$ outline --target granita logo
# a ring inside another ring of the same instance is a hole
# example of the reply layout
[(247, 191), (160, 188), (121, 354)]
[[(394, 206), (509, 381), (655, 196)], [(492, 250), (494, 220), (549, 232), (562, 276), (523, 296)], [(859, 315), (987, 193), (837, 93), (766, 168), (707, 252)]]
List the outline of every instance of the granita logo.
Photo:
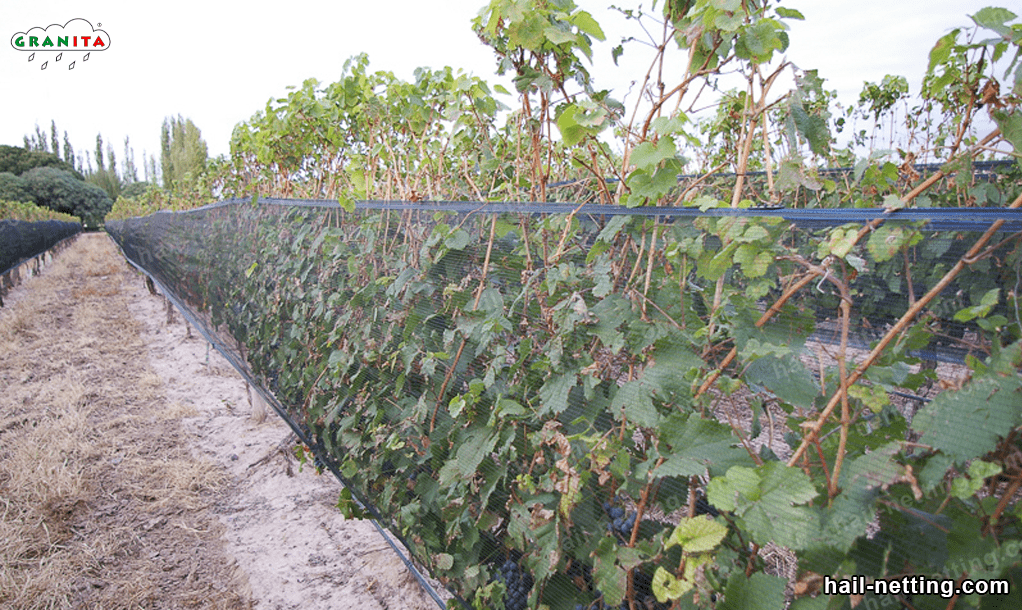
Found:
[[(103, 30), (95, 28), (89, 21), (76, 17), (63, 25), (52, 24), (44, 28), (34, 27), (25, 32), (16, 32), (11, 39), (11, 44), (14, 49), (28, 53), (28, 62), (34, 62), (38, 53), (42, 53), (40, 69), (45, 70), (49, 65), (51, 59), (56, 63), (65, 59), (65, 53), (69, 53), (68, 69), (74, 69), (78, 61), (88, 61), (92, 52), (107, 50), (110, 45), (110, 35)], [(98, 28), (103, 25), (98, 23)]]

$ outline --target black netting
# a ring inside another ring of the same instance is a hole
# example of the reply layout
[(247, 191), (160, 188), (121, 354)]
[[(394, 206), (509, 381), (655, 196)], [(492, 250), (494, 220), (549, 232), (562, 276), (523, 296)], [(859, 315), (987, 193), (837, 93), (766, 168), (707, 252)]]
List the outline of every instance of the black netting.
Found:
[[(903, 475), (858, 480), (872, 458), (879, 468), (903, 442), (932, 441), (935, 426), (912, 421), (922, 405), (968, 377), (964, 364), (997, 361), (1002, 346), (1019, 340), (1020, 218), (1015, 210), (906, 210), (853, 241), (867, 221), (885, 216), (874, 210), (627, 210), (608, 207), (363, 204), (350, 213), (329, 202), (233, 201), (196, 210), (105, 223), (127, 257), (166, 288), (226, 356), (255, 384), (371, 514), (402, 539), (416, 559), (464, 599), (502, 599), (506, 609), (524, 607), (525, 598), (557, 608), (636, 602), (636, 607), (663, 608), (664, 564), (683, 582), (686, 562), (704, 561), (678, 545), (663, 545), (682, 519), (704, 513), (750, 537), (716, 553), (715, 579), (738, 578), (770, 541), (794, 564), (770, 574), (793, 582), (798, 569), (818, 568), (856, 547), (860, 571), (882, 572), (888, 556), (939, 572), (949, 556), (932, 545), (948, 538), (942, 516), (931, 533), (926, 517), (942, 500), (872, 522), (886, 494), (912, 486)], [(783, 473), (763, 466), (797, 458), (804, 428), (840, 389), (842, 358), (849, 374), (892, 329), (899, 331), (849, 392), (855, 423), (849, 436), (837, 420), (820, 429), (810, 455), (850, 455), (834, 508), (794, 491), (779, 505), (731, 502), (722, 487), (744, 498), (736, 472)], [(950, 467), (910, 447), (900, 459), (920, 470)], [(697, 602), (710, 604), (724, 583), (697, 579)], [(958, 265), (968, 265), (930, 300), (926, 295)], [(924, 297), (927, 304), (901, 329), (898, 320)], [(819, 540), (809, 540), (798, 518), (813, 520)], [(919, 548), (891, 548), (894, 540), (919, 540)], [(982, 237), (993, 221), (1006, 221), (992, 236)], [(725, 481), (708, 493), (707, 479)]]
[(81, 224), (77, 223), (53, 220), (32, 222), (17, 220), (0, 220), (0, 274), (4, 273), (23, 261), (46, 251), (62, 240), (76, 234), (82, 230)]

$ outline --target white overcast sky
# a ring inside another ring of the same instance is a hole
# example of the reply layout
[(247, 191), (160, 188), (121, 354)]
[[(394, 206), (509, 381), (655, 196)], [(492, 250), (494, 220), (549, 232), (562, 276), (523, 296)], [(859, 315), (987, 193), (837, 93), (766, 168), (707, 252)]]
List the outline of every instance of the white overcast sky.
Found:
[[(25, 2), (0, 0), (0, 37), (5, 41), (0, 57), (0, 144), (20, 145), (37, 123), (47, 133), (53, 119), (62, 135), (66, 130), (75, 149), (93, 151), (97, 132), (111, 145), (122, 162), (125, 136), (130, 136), (140, 174), (143, 152), (158, 153), (160, 127), (165, 117), (180, 115), (191, 119), (201, 129), (212, 156), (228, 153), (232, 127), (263, 108), (271, 97), (284, 97), (287, 88), (311, 77), (326, 83), (338, 80), (344, 60), (362, 51), (369, 54), (372, 70), (388, 70), (408, 80), (417, 66), (451, 66), (495, 82), (495, 59), (471, 31), (470, 21), (487, 2), (481, 0), (290, 1), (269, 3), (183, 0), (160, 3), (108, 0)], [(972, 25), (967, 16), (986, 6), (1004, 6), (1022, 14), (1016, 0), (786, 0), (783, 5), (800, 10), (807, 20), (793, 23), (787, 58), (803, 69), (816, 68), (847, 105), (855, 101), (864, 81), (879, 82), (885, 74), (905, 75), (916, 94), (933, 42), (954, 27)], [(110, 47), (67, 69), (72, 53), (57, 63), (52, 53), (41, 53), (32, 63), (8, 42), (15, 33), (66, 21), (81, 17), (109, 33)], [(598, 20), (607, 34), (607, 42), (596, 46), (592, 71), (598, 87), (614, 89), (616, 99), (624, 98), (630, 81), (641, 79), (647, 61), (638, 48), (629, 49), (618, 68), (610, 60), (610, 49), (625, 35), (636, 34), (610, 6), (638, 6), (629, 0), (575, 0)], [(44, 55), (51, 60), (46, 71), (39, 68)]]

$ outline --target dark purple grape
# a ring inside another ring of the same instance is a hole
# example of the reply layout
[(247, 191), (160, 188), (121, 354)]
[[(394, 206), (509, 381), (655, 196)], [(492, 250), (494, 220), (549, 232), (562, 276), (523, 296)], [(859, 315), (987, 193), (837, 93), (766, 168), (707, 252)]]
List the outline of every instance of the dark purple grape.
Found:
[(505, 584), (505, 610), (525, 610), (529, 594), (534, 583), (533, 577), (526, 572), (522, 571), (518, 564), (510, 559), (500, 566), (496, 579)]

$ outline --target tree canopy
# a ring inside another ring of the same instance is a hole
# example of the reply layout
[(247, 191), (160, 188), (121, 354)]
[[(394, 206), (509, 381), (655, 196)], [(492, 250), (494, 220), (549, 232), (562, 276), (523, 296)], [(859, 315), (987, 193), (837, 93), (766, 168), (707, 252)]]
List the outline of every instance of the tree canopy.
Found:
[(41, 167), (51, 167), (68, 172), (80, 181), (85, 179), (72, 165), (61, 159), (57, 155), (47, 152), (35, 150), (26, 150), (25, 148), (6, 145), (0, 145), (0, 172), (7, 172), (19, 176), (34, 168)]
[(100, 224), (107, 212), (111, 209), (113, 202), (103, 189), (78, 179), (69, 172), (53, 167), (38, 167), (27, 172), (22, 177), (29, 191), (39, 205), (81, 218), (85, 224), (95, 226)]
[(35, 203), (35, 199), (24, 179), (10, 172), (0, 172), (0, 201), (23, 202)]

